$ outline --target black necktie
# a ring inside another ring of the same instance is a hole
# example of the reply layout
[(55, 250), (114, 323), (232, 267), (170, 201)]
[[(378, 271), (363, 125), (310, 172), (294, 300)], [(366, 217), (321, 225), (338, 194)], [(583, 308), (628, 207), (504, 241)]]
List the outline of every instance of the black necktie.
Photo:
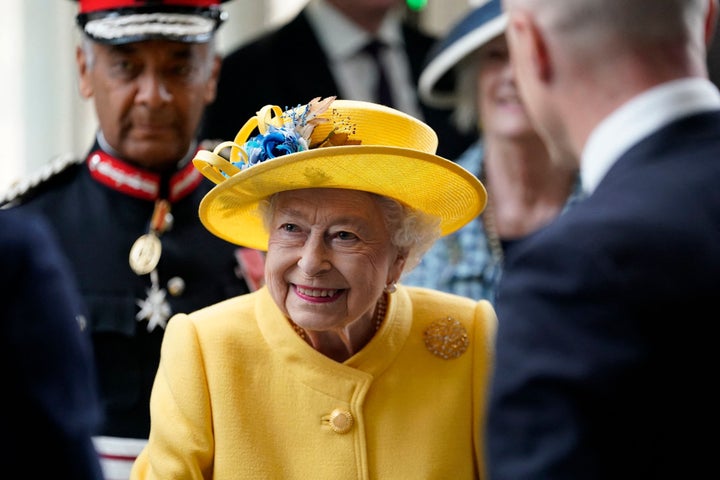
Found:
[(381, 104), (391, 107), (394, 107), (390, 86), (385, 70), (379, 56), (380, 52), (387, 46), (376, 39), (373, 39), (365, 46), (363, 50), (370, 55), (376, 66), (376, 69), (378, 73), (378, 79), (375, 91), (376, 93), (376, 101)]

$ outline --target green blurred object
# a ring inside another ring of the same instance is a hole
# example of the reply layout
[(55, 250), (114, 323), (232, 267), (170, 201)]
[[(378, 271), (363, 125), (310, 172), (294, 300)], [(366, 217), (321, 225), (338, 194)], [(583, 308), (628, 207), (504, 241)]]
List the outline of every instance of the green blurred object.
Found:
[(411, 10), (418, 11), (425, 7), (427, 4), (427, 0), (406, 0), (407, 5)]

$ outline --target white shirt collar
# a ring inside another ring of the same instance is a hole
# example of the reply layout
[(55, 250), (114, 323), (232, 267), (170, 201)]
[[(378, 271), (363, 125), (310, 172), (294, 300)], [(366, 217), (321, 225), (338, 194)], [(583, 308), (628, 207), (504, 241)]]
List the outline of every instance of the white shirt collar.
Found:
[(720, 109), (720, 92), (711, 82), (703, 78), (689, 78), (669, 82), (650, 89), (627, 102), (604, 119), (592, 132), (583, 150), (581, 161), (581, 176), (584, 191), (589, 194), (593, 192), (607, 172), (622, 154), (648, 135), (677, 119), (700, 112)]
[[(342, 61), (356, 54), (371, 38), (370, 34), (358, 26), (324, 0), (310, 1), (306, 8), (308, 18), (313, 27), (320, 43), (330, 60)], [(401, 28), (401, 16), (399, 11), (391, 11), (384, 19), (377, 35), (378, 39), (391, 46), (396, 47), (402, 46), (403, 40)]]

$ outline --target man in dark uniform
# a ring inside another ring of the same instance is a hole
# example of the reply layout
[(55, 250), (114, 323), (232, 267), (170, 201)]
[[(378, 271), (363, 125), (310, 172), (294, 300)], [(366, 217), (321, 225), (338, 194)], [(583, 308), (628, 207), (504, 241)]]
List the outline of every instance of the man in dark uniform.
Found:
[(87, 156), (50, 166), (52, 173), (18, 188), (7, 201), (19, 208), (39, 212), (49, 218), (73, 266), (89, 312), (89, 319), (106, 421), (95, 440), (107, 479), (128, 478), (130, 465), (149, 435), (149, 396), (159, 360), (160, 346), (166, 323), (174, 313), (189, 312), (250, 290), (244, 276), (242, 257), (256, 251), (242, 251), (210, 234), (198, 221), (198, 203), (212, 186), (190, 162), (197, 149), (197, 131), (205, 106), (214, 99), (220, 58), (214, 49), (213, 36), (225, 17), (218, 0), (80, 0), (77, 22), (83, 33), (76, 55), (81, 93), (85, 98), (93, 98), (100, 129)]

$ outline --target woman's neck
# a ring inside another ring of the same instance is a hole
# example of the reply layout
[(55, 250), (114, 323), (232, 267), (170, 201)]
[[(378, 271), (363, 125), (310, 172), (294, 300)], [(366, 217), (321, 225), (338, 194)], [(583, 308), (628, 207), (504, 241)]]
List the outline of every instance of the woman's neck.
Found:
[(343, 362), (361, 350), (373, 338), (385, 319), (386, 314), (387, 298), (384, 292), (376, 304), (371, 315), (366, 315), (344, 327), (333, 330), (322, 331), (304, 330), (293, 323), (294, 330), (315, 349), (326, 356), (338, 362)]

